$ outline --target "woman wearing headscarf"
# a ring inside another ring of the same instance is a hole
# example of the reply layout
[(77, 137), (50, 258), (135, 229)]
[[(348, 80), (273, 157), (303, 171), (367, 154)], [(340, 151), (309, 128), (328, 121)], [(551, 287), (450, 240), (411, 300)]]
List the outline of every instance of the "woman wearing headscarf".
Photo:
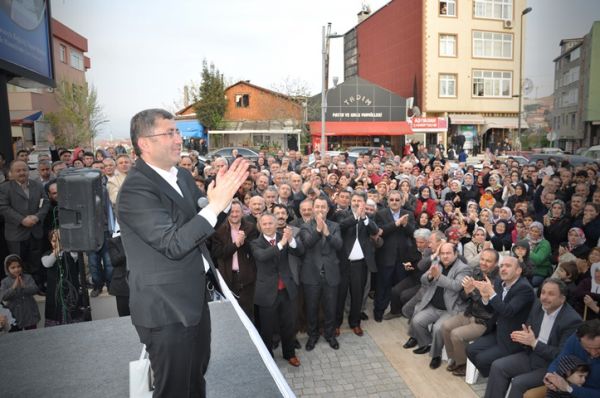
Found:
[(512, 233), (512, 232), (514, 228), (514, 221), (513, 214), (510, 208), (506, 206), (503, 207), (499, 209), (499, 220), (506, 222), (508, 231)]
[(587, 258), (589, 254), (591, 249), (586, 245), (586, 237), (584, 231), (580, 228), (574, 227), (569, 229), (567, 236), (567, 241), (560, 244), (559, 253), (559, 257), (563, 254), (568, 253), (572, 254), (576, 258), (583, 259)]
[(470, 173), (466, 173), (462, 180), (461, 205), (461, 211), (466, 214), (467, 212), (467, 205), (472, 201), (476, 203), (479, 201), (480, 196), (479, 187), (475, 183), (474, 175)]
[(469, 265), (473, 267), (479, 266), (480, 254), (483, 249), (491, 247), (491, 242), (486, 240), (487, 234), (485, 228), (481, 227), (476, 227), (472, 233), (472, 240), (464, 245), (464, 256), (467, 260)]
[(509, 251), (512, 246), (512, 236), (508, 228), (508, 224), (503, 220), (499, 220), (493, 227), (493, 233), (489, 235), (491, 235), (491, 239), (492, 245), (495, 250), (499, 252)]
[(436, 196), (432, 195), (435, 199), (441, 200), (442, 196), (442, 191), (443, 191), (445, 187), (444, 188), (443, 178), (440, 176), (434, 176), (433, 181), (432, 191), (435, 195)]
[(460, 181), (456, 179), (452, 179), (448, 182), (448, 186), (442, 191), (442, 201), (452, 201), (455, 207), (460, 206), (461, 199), (460, 194), (462, 189)]
[[(573, 306), (578, 313), (583, 316), (586, 312), (586, 320), (600, 318), (600, 310), (599, 306), (600, 298), (600, 262), (596, 262), (591, 265), (590, 270), (590, 276), (582, 280), (577, 286), (573, 295)], [(586, 306), (589, 308), (585, 311)]]
[(425, 211), (429, 216), (431, 218), (435, 212), (437, 208), (437, 202), (431, 198), (431, 188), (425, 185), (420, 188), (415, 204), (415, 215), (418, 215)]
[(586, 237), (586, 242), (589, 247), (594, 247), (598, 245), (600, 236), (600, 205), (590, 202), (585, 205), (582, 219), (578, 220), (573, 223), (573, 226), (581, 228), (584, 232)]
[(518, 182), (514, 187), (514, 193), (508, 197), (505, 203), (508, 208), (514, 209), (517, 203), (527, 201), (527, 189), (525, 184)]
[(399, 183), (399, 191), (404, 192), (405, 202), (403, 208), (411, 212), (415, 212), (417, 198), (412, 194), (410, 184), (408, 179), (401, 179)]
[(502, 185), (502, 180), (499, 174), (494, 173), (490, 175), (488, 180), (489, 184), (488, 188), (491, 188), (491, 193), (496, 201), (496, 202), (503, 203), (502, 196), (504, 188)]
[(536, 221), (531, 223), (527, 237), (530, 247), (530, 259), (533, 266), (533, 272), (532, 285), (535, 287), (539, 287), (545, 278), (552, 274), (553, 269), (551, 261), (552, 251), (550, 244), (544, 237), (544, 228), (542, 224)]
[(550, 242), (552, 249), (552, 259), (555, 264), (559, 255), (559, 248), (560, 244), (566, 241), (571, 222), (570, 218), (568, 217), (565, 204), (562, 200), (556, 199), (552, 203), (547, 213), (543, 218), (544, 230), (544, 237)]

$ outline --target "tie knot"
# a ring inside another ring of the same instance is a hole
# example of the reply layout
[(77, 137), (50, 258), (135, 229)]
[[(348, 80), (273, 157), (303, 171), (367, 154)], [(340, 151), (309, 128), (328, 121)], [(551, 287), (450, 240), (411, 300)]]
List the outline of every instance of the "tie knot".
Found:
[(274, 239), (272, 239), (269, 241), (272, 246), (275, 246), (276, 240)]

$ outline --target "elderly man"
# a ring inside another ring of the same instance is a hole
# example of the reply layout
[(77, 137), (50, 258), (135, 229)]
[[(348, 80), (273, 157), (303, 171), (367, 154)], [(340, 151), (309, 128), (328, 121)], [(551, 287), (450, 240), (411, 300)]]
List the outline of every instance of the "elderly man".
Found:
[(510, 384), (510, 392), (507, 398), (520, 398), (529, 389), (543, 385), (543, 380), (547, 367), (559, 354), (568, 338), (573, 334), (582, 321), (578, 314), (566, 301), (568, 290), (564, 282), (559, 279), (548, 279), (542, 284), (540, 299), (533, 306), (526, 322), (521, 329), (516, 330), (511, 333), (512, 340), (524, 346), (526, 350), (496, 360), (492, 364), (485, 395), (488, 398), (503, 398)]
[[(409, 335), (417, 340), (419, 347), (412, 352), (416, 354), (423, 354), (431, 351), (431, 357), (430, 368), (435, 369), (441, 365), (441, 354), (443, 346), (442, 330), (441, 326), (445, 320), (463, 310), (465, 305), (459, 294), (462, 288), (462, 280), (471, 274), (471, 268), (465, 263), (458, 259), (458, 251), (455, 245), (448, 243), (443, 243), (440, 247), (439, 263), (435, 261), (429, 269), (421, 278), (421, 283), (425, 290), (423, 297), (415, 309), (414, 315), (410, 322)], [(431, 333), (428, 329), (433, 324)]]
[(265, 212), (265, 201), (263, 197), (258, 195), (256, 195), (251, 198), (249, 202), (250, 214), (243, 216), (245, 220), (255, 225), (257, 225), (259, 217)]
[(111, 203), (116, 204), (117, 202), (117, 197), (121, 187), (131, 167), (132, 163), (130, 157), (126, 154), (119, 154), (116, 160), (116, 170), (113, 176), (108, 179), (107, 186), (108, 193)]
[(39, 288), (43, 290), (45, 275), (41, 266), (41, 253), (43, 233), (43, 223), (50, 206), (44, 188), (40, 182), (29, 179), (29, 168), (26, 162), (19, 160), (14, 160), (10, 166), (11, 180), (0, 185), (0, 212), (4, 218), (5, 228), (4, 232), (9, 253), (19, 255), (25, 263), (26, 267), (25, 272), (32, 274), (35, 281)]
[(466, 372), (466, 345), (470, 342), (481, 336), (487, 331), (491, 331), (493, 327), (494, 315), (493, 309), (486, 306), (481, 302), (481, 297), (473, 282), (487, 278), (493, 281), (498, 277), (498, 268), (499, 254), (496, 250), (488, 248), (483, 250), (479, 257), (479, 265), (473, 269), (473, 276), (466, 276), (462, 283), (463, 289), (461, 293), (462, 298), (468, 303), (464, 312), (447, 319), (442, 325), (442, 333), (446, 350), (449, 360), (447, 370), (456, 376), (464, 376)]
[(488, 377), (491, 365), (495, 360), (523, 350), (522, 345), (513, 341), (509, 335), (514, 331), (520, 329), (525, 322), (535, 298), (534, 290), (523, 274), (523, 264), (514, 257), (503, 257), (500, 262), (500, 280), (491, 281), (487, 276), (484, 281), (473, 281), (474, 286), (480, 292), (482, 303), (492, 308), (496, 316), (496, 332), (485, 335), (479, 338), (467, 347), (467, 356), (484, 377)]
[[(567, 339), (561, 352), (548, 367), (548, 372), (544, 377), (544, 384), (549, 390), (567, 393), (574, 397), (581, 398), (596, 398), (600, 397), (600, 319), (596, 319), (585, 322), (581, 325), (574, 334)], [(560, 359), (567, 355), (573, 355), (589, 365), (589, 373), (583, 385), (579, 386), (571, 384), (563, 377), (556, 373)]]

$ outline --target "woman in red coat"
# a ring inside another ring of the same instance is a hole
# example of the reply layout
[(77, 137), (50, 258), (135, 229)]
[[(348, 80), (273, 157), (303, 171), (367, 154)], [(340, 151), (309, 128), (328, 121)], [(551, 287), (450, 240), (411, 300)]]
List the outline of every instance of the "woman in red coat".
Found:
[(418, 196), (416, 202), (415, 213), (415, 217), (422, 213), (421, 212), (425, 211), (429, 214), (430, 218), (433, 216), (437, 209), (437, 202), (431, 198), (431, 191), (429, 185), (420, 187)]

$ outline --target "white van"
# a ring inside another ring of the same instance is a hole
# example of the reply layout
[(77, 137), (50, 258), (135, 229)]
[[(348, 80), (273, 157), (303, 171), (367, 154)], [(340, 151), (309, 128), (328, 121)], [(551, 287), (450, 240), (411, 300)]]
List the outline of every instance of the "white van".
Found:
[(591, 147), (582, 153), (582, 156), (588, 157), (593, 159), (596, 160), (600, 160), (600, 145), (596, 145)]

